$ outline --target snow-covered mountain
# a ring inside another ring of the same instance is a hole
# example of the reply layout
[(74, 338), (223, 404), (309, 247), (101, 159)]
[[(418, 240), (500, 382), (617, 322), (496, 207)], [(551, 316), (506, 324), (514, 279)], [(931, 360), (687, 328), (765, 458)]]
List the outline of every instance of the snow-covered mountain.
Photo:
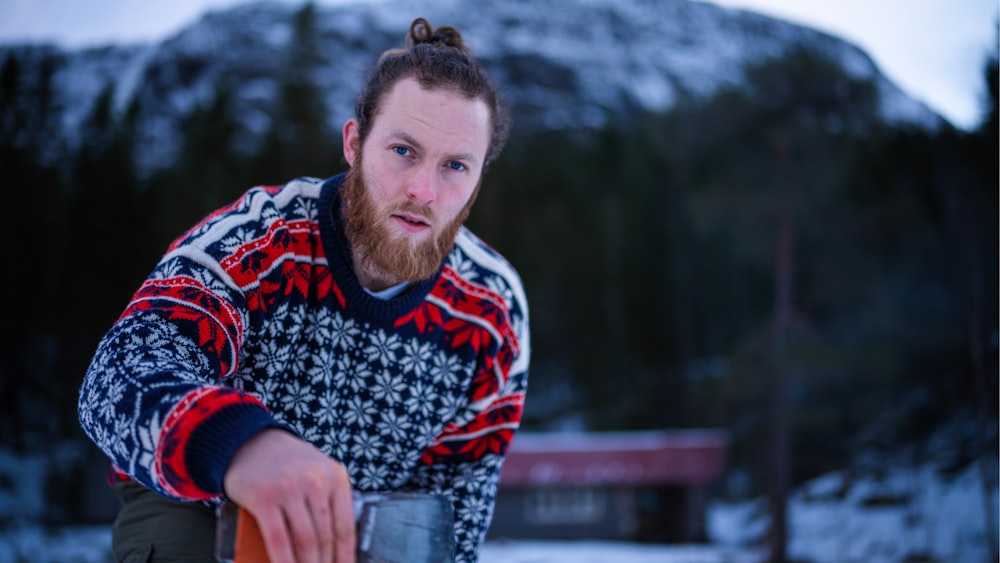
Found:
[[(724, 85), (739, 84), (745, 64), (759, 62), (804, 45), (830, 54), (851, 76), (874, 81), (880, 94), (880, 112), (886, 121), (936, 129), (944, 121), (922, 103), (907, 96), (881, 73), (868, 55), (854, 45), (818, 31), (754, 13), (691, 0), (360, 0), (349, 4), (316, 5), (316, 37), (320, 57), (309, 67), (313, 80), (325, 93), (330, 126), (335, 132), (353, 113), (353, 101), (363, 73), (382, 50), (399, 45), (410, 22), (421, 15), (436, 25), (456, 25), (505, 90), (520, 130), (598, 126), (614, 112), (668, 109), (682, 92), (706, 96)], [(125, 108), (134, 98), (140, 102), (139, 140), (143, 168), (169, 164), (178, 149), (182, 119), (200, 104), (208, 103), (223, 78), (234, 88), (244, 148), (249, 149), (270, 126), (281, 77), (303, 67), (290, 53), (294, 17), (300, 6), (266, 1), (211, 13), (157, 44), (117, 45), (73, 51), (49, 45), (0, 45), (0, 62), (12, 51), (23, 61), (28, 81), (37, 80), (44, 68), (53, 70), (54, 102), (60, 109), (60, 135), (72, 145), (79, 142), (79, 130), (99, 93), (109, 84), (114, 88), (116, 107)]]

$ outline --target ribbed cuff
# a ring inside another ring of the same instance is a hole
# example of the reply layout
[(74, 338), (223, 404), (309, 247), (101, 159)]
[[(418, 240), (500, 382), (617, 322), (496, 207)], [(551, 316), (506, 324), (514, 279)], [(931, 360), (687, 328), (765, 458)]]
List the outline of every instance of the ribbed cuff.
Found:
[(223, 495), (223, 477), (237, 449), (251, 438), (267, 428), (280, 428), (292, 432), (290, 428), (280, 423), (259, 403), (240, 403), (226, 407), (211, 415), (195, 428), (190, 437), (185, 454), (185, 463), (188, 468), (192, 482), (200, 489), (213, 495)]

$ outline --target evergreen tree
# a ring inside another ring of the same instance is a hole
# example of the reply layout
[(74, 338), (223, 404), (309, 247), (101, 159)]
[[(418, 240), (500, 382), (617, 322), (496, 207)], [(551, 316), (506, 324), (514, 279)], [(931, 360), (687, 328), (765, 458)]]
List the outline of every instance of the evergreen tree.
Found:
[(44, 298), (55, 302), (51, 316), (44, 321), (54, 328), (58, 344), (51, 352), (54, 362), (49, 398), (54, 406), (59, 426), (51, 430), (57, 434), (79, 433), (75, 407), (79, 385), (97, 342), (118, 316), (129, 297), (152, 266), (148, 244), (152, 237), (150, 216), (152, 211), (139, 189), (133, 163), (134, 121), (139, 109), (135, 103), (128, 104), (119, 115), (115, 109), (113, 85), (108, 84), (101, 92), (81, 129), (81, 143), (67, 181), (65, 205), (59, 209), (58, 232), (51, 259), (59, 268), (51, 273), (56, 284)]
[(295, 14), (292, 24), (292, 36), (285, 54), (284, 72), (278, 79), (278, 101), (270, 129), (265, 137), (263, 147), (254, 164), (254, 169), (265, 183), (281, 183), (300, 176), (327, 177), (335, 167), (340, 155), (338, 136), (329, 128), (328, 113), (322, 91), (315, 85), (315, 75), (326, 61), (319, 45), (315, 5), (308, 1)]
[(46, 52), (25, 53), (23, 58), (32, 60), (29, 66), (17, 51), (10, 50), (0, 66), (0, 169), (9, 188), (0, 215), (0, 230), (6, 243), (5, 274), (0, 285), (7, 299), (0, 323), (0, 336), (5, 344), (5, 351), (0, 360), (0, 441), (20, 450), (29, 446), (28, 431), (46, 427), (47, 422), (39, 406), (44, 404), (51, 390), (52, 363), (49, 355), (57, 341), (51, 320), (53, 283), (59, 267), (52, 254), (54, 241), (62, 234), (56, 211), (62, 206), (58, 172), (51, 162), (56, 161), (61, 148), (57, 139), (51, 102), (54, 55)]
[(154, 219), (160, 252), (170, 242), (211, 212), (235, 200), (247, 189), (256, 183), (244, 161), (232, 148), (232, 141), (237, 129), (232, 113), (232, 92), (227, 83), (221, 82), (213, 97), (205, 104), (196, 106), (182, 124), (183, 134), (179, 156), (173, 165), (156, 176), (150, 184), (150, 197), (156, 204), (157, 213)]

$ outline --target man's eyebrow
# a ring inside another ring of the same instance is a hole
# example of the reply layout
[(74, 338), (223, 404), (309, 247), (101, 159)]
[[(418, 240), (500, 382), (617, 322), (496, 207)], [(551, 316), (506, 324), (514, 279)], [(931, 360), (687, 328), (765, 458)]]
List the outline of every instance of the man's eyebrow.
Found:
[(419, 150), (423, 149), (422, 146), (418, 141), (405, 131), (400, 129), (394, 129), (389, 131), (389, 137), (398, 139), (409, 145), (410, 145)]
[[(423, 148), (422, 145), (406, 131), (399, 129), (394, 129), (389, 131), (389, 137), (398, 139), (421, 152)], [(449, 160), (478, 163), (478, 160), (473, 153), (458, 153), (454, 154), (448, 155)]]

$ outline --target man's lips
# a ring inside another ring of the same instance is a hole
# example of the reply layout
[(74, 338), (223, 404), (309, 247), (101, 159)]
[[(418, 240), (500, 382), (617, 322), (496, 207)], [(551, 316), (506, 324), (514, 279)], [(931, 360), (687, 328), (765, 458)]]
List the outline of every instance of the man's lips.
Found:
[(428, 220), (422, 216), (410, 213), (397, 213), (392, 215), (392, 218), (406, 231), (412, 233), (420, 232), (430, 227)]

